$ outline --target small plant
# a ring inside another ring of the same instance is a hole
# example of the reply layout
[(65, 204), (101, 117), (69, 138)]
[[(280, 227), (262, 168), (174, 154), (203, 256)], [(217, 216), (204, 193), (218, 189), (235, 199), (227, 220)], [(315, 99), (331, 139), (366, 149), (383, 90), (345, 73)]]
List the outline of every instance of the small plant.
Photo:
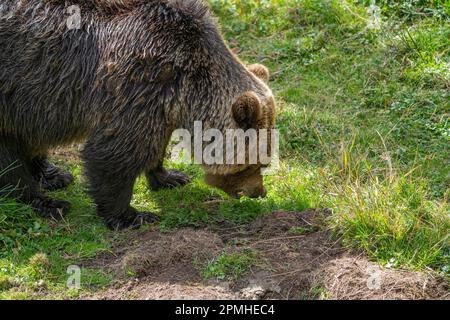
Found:
[(310, 289), (310, 293), (312, 297), (312, 298), (322, 300), (328, 300), (329, 298), (329, 294), (325, 288), (321, 286), (315, 286)]
[(227, 252), (223, 254), (215, 260), (209, 263), (204, 269), (202, 273), (203, 277), (207, 279), (212, 278), (216, 278), (221, 280), (228, 279), (237, 279), (241, 277), (247, 273), (255, 264), (257, 260), (257, 255), (255, 251), (248, 249), (241, 252), (228, 254)]
[(16, 284), (12, 278), (8, 276), (0, 274), (0, 291), (8, 290), (16, 285)]

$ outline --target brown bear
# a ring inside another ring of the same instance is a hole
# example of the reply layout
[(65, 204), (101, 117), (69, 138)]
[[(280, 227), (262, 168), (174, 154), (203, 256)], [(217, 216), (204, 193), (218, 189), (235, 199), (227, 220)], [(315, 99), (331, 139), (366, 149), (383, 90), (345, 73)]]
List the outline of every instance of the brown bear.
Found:
[[(271, 91), (265, 82), (268, 78), (268, 69), (259, 65), (247, 67), (228, 49), (206, 4), (198, 0), (85, 0), (75, 0), (67, 2), (79, 9), (79, 24), (67, 23), (71, 13), (63, 0), (3, 0), (0, 7), (0, 187), (13, 186), (8, 195), (30, 205), (41, 215), (56, 218), (68, 211), (69, 202), (49, 198), (43, 191), (63, 188), (73, 180), (72, 175), (53, 166), (47, 159), (48, 149), (78, 141), (85, 141), (82, 157), (89, 184), (89, 191), (95, 202), (99, 214), (111, 229), (137, 227), (143, 223), (156, 221), (156, 216), (150, 213), (140, 213), (130, 206), (133, 186), (138, 175), (145, 173), (152, 188), (171, 187), (185, 184), (190, 180), (184, 173), (164, 169), (162, 162), (172, 133), (177, 127), (192, 130), (194, 121), (202, 121), (206, 128), (215, 128), (223, 132), (231, 128), (274, 128), (275, 102)], [(233, 165), (203, 165), (208, 183), (221, 188), (233, 196), (263, 196), (265, 192), (260, 171), (262, 163)]]

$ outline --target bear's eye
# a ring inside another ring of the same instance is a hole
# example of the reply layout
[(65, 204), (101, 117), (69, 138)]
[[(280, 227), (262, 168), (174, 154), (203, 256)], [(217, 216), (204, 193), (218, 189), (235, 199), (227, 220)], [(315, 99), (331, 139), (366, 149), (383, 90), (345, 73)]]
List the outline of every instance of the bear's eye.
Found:
[(162, 65), (156, 79), (157, 82), (167, 82), (172, 81), (175, 77), (175, 73), (173, 65), (170, 63), (166, 63)]

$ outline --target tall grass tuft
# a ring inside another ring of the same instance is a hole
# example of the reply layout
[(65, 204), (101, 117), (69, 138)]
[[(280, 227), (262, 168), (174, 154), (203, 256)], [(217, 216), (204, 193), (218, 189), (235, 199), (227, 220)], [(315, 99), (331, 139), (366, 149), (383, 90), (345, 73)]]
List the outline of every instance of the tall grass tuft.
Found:
[[(411, 173), (401, 174), (390, 165), (384, 168), (375, 168), (366, 163), (366, 159), (355, 154), (346, 147), (342, 151), (341, 158), (337, 160), (336, 173), (331, 180), (329, 175), (325, 175), (328, 194), (323, 204), (333, 209), (333, 215), (331, 219), (332, 228), (338, 233), (342, 235), (345, 242), (352, 245), (363, 249), (383, 263), (396, 267), (403, 265), (416, 269), (433, 268), (449, 276), (450, 258), (450, 213), (448, 201), (434, 201), (430, 195), (425, 180), (412, 176)], [(381, 176), (380, 171), (387, 171)]]

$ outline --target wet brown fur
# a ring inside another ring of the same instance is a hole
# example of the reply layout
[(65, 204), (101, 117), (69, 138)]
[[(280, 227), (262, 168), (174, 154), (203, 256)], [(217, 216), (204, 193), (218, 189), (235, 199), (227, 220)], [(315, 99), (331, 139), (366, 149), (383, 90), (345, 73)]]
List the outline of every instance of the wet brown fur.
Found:
[[(49, 171), (45, 156), (50, 148), (78, 141), (86, 141), (82, 155), (89, 184), (89, 190), (97, 206), (98, 212), (111, 228), (120, 228), (153, 220), (152, 215), (140, 214), (129, 205), (135, 178), (143, 172), (166, 179), (170, 175), (162, 166), (165, 150), (173, 130), (179, 128), (192, 129), (194, 121), (203, 121), (207, 127), (220, 129), (239, 128), (242, 124), (241, 119), (236, 119), (232, 107), (245, 93), (250, 92), (259, 104), (253, 108), (258, 116), (244, 125), (257, 128), (273, 128), (275, 115), (274, 98), (259, 72), (251, 73), (226, 46), (215, 21), (205, 4), (198, 0), (104, 0), (68, 1), (67, 5), (78, 4), (81, 8), (81, 29), (67, 29), (66, 22), (68, 16), (66, 2), (62, 0), (4, 0), (0, 5), (0, 171), (4, 171), (13, 164), (13, 168), (0, 176), (0, 187), (13, 186), (16, 190), (9, 195), (32, 205), (40, 213), (45, 212), (52, 216), (67, 210), (67, 203), (53, 201), (40, 190), (38, 182), (33, 176), (35, 158), (39, 157)], [(249, 165), (233, 166), (203, 166), (208, 174), (225, 176), (229, 174), (235, 175), (248, 169)]]

